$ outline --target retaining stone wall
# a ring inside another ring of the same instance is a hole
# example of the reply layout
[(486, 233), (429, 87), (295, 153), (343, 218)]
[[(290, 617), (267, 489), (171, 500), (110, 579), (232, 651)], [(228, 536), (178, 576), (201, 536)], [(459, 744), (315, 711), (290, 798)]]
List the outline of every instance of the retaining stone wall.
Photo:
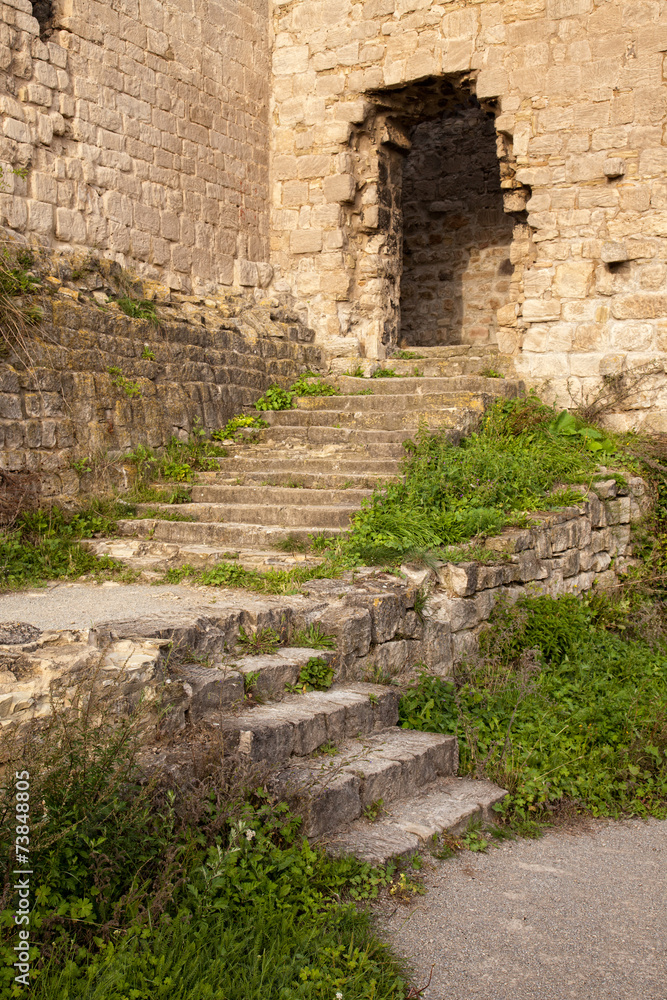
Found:
[[(4, 171), (0, 188), (0, 223), (55, 247), (94, 247), (179, 291), (215, 289), (220, 285), (265, 286), (271, 276), (268, 262), (268, 209), (269, 49), (267, 0), (209, 0), (177, 5), (166, 0), (128, 0), (122, 4), (99, 0), (53, 0), (53, 18), (40, 29), (29, 0), (0, 0), (0, 164)], [(27, 167), (25, 179), (11, 172)]]
[[(174, 436), (185, 441), (196, 419), (207, 432), (219, 428), (253, 402), (273, 382), (292, 379), (306, 368), (317, 368), (322, 362), (321, 351), (311, 343), (314, 335), (275, 302), (257, 299), (251, 294), (227, 294), (208, 299), (169, 293), (169, 289), (154, 285), (152, 292), (161, 296), (158, 306), (159, 325), (126, 316), (113, 302), (98, 306), (93, 295), (108, 296), (93, 289), (107, 285), (107, 279), (94, 270), (79, 283), (93, 286), (80, 292), (73, 282), (51, 278), (52, 291), (42, 297), (43, 321), (28, 333), (27, 348), (0, 362), (0, 469), (38, 473), (43, 495), (72, 495), (87, 483), (71, 465), (76, 459), (113, 460), (140, 444), (159, 450)], [(117, 368), (132, 387), (129, 396), (110, 368)], [(151, 292), (151, 285), (143, 283), (139, 297)]]

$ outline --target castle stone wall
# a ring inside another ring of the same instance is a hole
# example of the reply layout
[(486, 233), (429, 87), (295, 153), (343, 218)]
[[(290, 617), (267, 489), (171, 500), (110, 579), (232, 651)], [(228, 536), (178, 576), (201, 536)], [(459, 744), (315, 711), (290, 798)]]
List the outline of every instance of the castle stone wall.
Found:
[(269, 77), (268, 0), (53, 0), (53, 17), (41, 30), (29, 0), (1, 0), (0, 5), (0, 165), (3, 169), (0, 197), (0, 224), (58, 248), (90, 247), (180, 291), (215, 289), (220, 285), (264, 285), (268, 283), (268, 133)]

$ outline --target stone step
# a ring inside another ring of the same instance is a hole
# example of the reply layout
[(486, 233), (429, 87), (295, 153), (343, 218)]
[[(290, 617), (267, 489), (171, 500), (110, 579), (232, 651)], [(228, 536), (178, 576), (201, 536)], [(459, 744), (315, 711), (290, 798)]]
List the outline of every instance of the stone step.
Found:
[(280, 506), (288, 504), (295, 504), (314, 506), (342, 506), (349, 505), (358, 507), (363, 499), (373, 492), (369, 489), (310, 489), (306, 488), (254, 487), (233, 485), (195, 484), (192, 489), (192, 500), (194, 504), (247, 504), (257, 503), (260, 496), (262, 503)]
[[(350, 490), (354, 492), (368, 494), (378, 485), (386, 480), (387, 476), (369, 474), (365, 475), (354, 473), (344, 474), (306, 471), (293, 472), (291, 462), (290, 469), (280, 472), (246, 471), (239, 477), (222, 473), (215, 474), (215, 484), (223, 486), (239, 485), (235, 479), (240, 478), (244, 487), (254, 485), (299, 488), (304, 488), (318, 492), (325, 492), (330, 489), (337, 492)], [(400, 463), (396, 462), (395, 473)]]
[[(470, 408), (478, 410), (491, 404), (494, 397), (492, 393), (479, 391), (473, 392), (432, 391), (419, 393), (413, 392), (406, 386), (402, 393), (381, 393), (370, 395), (342, 395), (334, 397), (302, 397), (297, 400), (296, 411), (280, 411), (274, 416), (301, 416), (304, 412), (335, 412), (341, 415), (351, 413), (357, 418), (371, 413), (376, 414), (384, 421), (386, 416), (404, 412), (412, 417), (413, 411), (418, 410), (430, 413), (461, 408)], [(402, 383), (406, 380), (382, 380)], [(435, 383), (439, 380), (428, 380)]]
[(311, 658), (317, 657), (330, 662), (334, 657), (334, 651), (297, 647), (284, 647), (269, 655), (226, 655), (224, 662), (220, 656), (211, 657), (210, 666), (197, 662), (179, 664), (170, 670), (171, 678), (187, 682), (192, 690), (188, 721), (193, 723), (209, 717), (212, 711), (227, 709), (242, 709), (250, 703), (259, 704), (266, 699), (279, 698), (285, 695), (287, 685), (293, 686), (297, 684), (301, 670)]
[[(298, 567), (317, 566), (322, 562), (322, 557), (308, 553), (294, 552), (290, 553), (264, 548), (250, 548), (200, 544), (193, 542), (171, 542), (127, 537), (119, 538), (82, 540), (81, 544), (97, 556), (108, 556), (153, 578), (171, 569), (187, 565), (199, 570), (210, 569), (221, 563), (232, 563), (248, 570), (290, 570)], [(309, 542), (307, 537), (294, 540)]]
[[(497, 356), (499, 352), (498, 346), (493, 344), (481, 345), (459, 344), (418, 347), (409, 346), (400, 349), (426, 357), (449, 358), (454, 358), (462, 356), (483, 357)], [(389, 357), (385, 364), (397, 359)]]
[[(416, 396), (445, 392), (459, 393), (463, 392), (476, 393), (487, 393), (493, 396), (514, 397), (523, 389), (523, 383), (513, 378), (488, 378), (479, 376), (445, 375), (446, 376), (422, 377), (405, 376), (400, 378), (373, 379), (338, 376), (333, 380), (342, 393), (356, 396), (359, 400), (374, 397), (368, 396), (358, 396), (359, 392), (368, 388), (372, 389), (373, 396), (406, 394)], [(300, 407), (310, 398), (301, 396), (297, 402)], [(333, 397), (313, 397), (324, 399)]]
[[(346, 439), (368, 443), (376, 441), (389, 443), (404, 440), (414, 434), (421, 422), (432, 428), (453, 427), (460, 429), (471, 427), (484, 411), (484, 400), (472, 397), (459, 407), (455, 406), (430, 407), (422, 395), (415, 406), (404, 409), (387, 406), (374, 410), (338, 410), (333, 408), (304, 410), (281, 410), (267, 415), (268, 429), (259, 432), (263, 441), (270, 437), (275, 441), (275, 431), (278, 427), (293, 431), (305, 429), (311, 432), (308, 437), (308, 441), (327, 443), (329, 430), (346, 430)], [(360, 397), (370, 400), (372, 396)], [(390, 432), (399, 432), (395, 436)]]
[[(392, 369), (400, 376), (415, 376), (415, 371), (427, 378), (463, 376), (474, 375), (480, 376), (483, 372), (492, 370), (506, 376), (514, 371), (512, 359), (501, 355), (491, 355), (482, 357), (468, 356), (446, 358), (437, 356), (428, 357), (422, 360), (408, 361), (390, 359), (383, 366)], [(385, 378), (381, 379), (372, 379), (373, 383), (377, 381), (398, 381), (398, 379)]]
[(414, 793), (416, 789), (433, 782), (440, 776), (450, 776), (456, 773), (458, 762), (457, 739), (453, 736), (418, 732), (394, 727), (364, 738), (347, 741), (323, 754), (293, 763), (275, 779), (275, 786), (292, 805), (298, 807), (304, 818), (304, 831), (308, 837), (319, 837), (333, 832), (359, 818), (365, 809), (375, 806), (381, 810), (389, 803)]
[(494, 815), (492, 807), (506, 796), (508, 792), (491, 782), (461, 778), (450, 777), (438, 779), (417, 792), (390, 804), (381, 819), (375, 823), (358, 818), (344, 830), (326, 840), (326, 848), (332, 854), (351, 855), (374, 864), (383, 864), (393, 858), (404, 857), (430, 846), (439, 835), (446, 831), (454, 833), (463, 832), (472, 820), (491, 821)]
[(203, 718), (205, 722), (222, 730), (225, 738), (226, 751), (245, 753), (252, 761), (278, 764), (294, 756), (307, 756), (325, 744), (336, 744), (394, 726), (398, 719), (399, 691), (395, 688), (382, 685), (357, 683), (342, 686), (334, 684), (328, 691), (285, 695), (282, 701), (243, 709), (234, 715), (209, 712)]
[(117, 521), (119, 535), (166, 542), (183, 543), (195, 543), (199, 545), (267, 549), (277, 544), (291, 540), (308, 544), (313, 535), (335, 536), (341, 533), (341, 528), (322, 525), (304, 526), (284, 526), (237, 522), (228, 524), (211, 522), (174, 522), (151, 519)]
[[(391, 447), (395, 455), (372, 458), (353, 451), (347, 456), (314, 454), (310, 456), (307, 451), (295, 449), (293, 457), (285, 457), (277, 450), (272, 454), (238, 454), (218, 461), (219, 472), (201, 473), (197, 476), (200, 482), (214, 482), (218, 476), (232, 476), (240, 473), (253, 474), (270, 473), (276, 475), (297, 476), (303, 473), (337, 475), (345, 477), (359, 475), (394, 476), (399, 468), (401, 458), (406, 454), (402, 444)], [(374, 449), (375, 455), (379, 449)]]
[[(254, 502), (237, 504), (231, 503), (186, 503), (178, 505), (178, 512), (191, 518), (200, 524), (224, 524), (279, 525), (287, 527), (322, 527), (345, 528), (358, 509), (358, 505), (353, 504), (339, 505), (310, 505), (307, 500), (279, 505), (270, 502), (263, 503), (263, 487), (256, 487), (254, 491), (248, 491), (254, 494)], [(160, 510), (170, 514), (174, 509), (172, 505), (164, 504), (138, 504), (137, 510)], [(291, 491), (293, 500), (298, 501), (302, 492), (310, 491)], [(188, 522), (166, 522), (184, 525)]]

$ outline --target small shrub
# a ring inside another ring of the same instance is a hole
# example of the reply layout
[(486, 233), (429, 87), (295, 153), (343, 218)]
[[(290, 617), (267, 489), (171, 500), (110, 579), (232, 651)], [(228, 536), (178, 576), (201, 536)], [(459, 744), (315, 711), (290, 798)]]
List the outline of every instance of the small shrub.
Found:
[(306, 665), (302, 667), (299, 676), (299, 684), (306, 690), (328, 690), (332, 685), (334, 677), (334, 670), (327, 661), (319, 657), (311, 657), (308, 661)]
[(159, 321), (155, 304), (152, 301), (133, 299), (127, 296), (123, 296), (115, 300), (118, 306), (123, 313), (132, 318), (148, 320), (153, 326), (159, 326)]
[(111, 381), (113, 386), (120, 389), (130, 398), (134, 398), (142, 395), (141, 386), (138, 381), (134, 382), (124, 376), (121, 368), (117, 366), (109, 366), (106, 371), (112, 376)]

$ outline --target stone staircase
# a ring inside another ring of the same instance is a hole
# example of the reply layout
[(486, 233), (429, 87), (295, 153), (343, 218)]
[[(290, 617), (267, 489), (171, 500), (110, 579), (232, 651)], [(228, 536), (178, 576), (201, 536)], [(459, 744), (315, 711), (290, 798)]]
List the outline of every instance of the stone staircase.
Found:
[(170, 521), (153, 518), (120, 521), (120, 539), (96, 541), (92, 544), (97, 554), (109, 554), (139, 569), (159, 571), (187, 563), (199, 568), (234, 559), (247, 568), (277, 568), (318, 561), (316, 556), (306, 551), (314, 535), (333, 536), (345, 531), (364, 498), (385, 481), (399, 477), (404, 441), (413, 438), (420, 425), (445, 430), (454, 437), (471, 432), (495, 397), (514, 397), (523, 387), (510, 376), (511, 362), (493, 347), (476, 348), (463, 345), (418, 349), (419, 359), (389, 360), (383, 365), (401, 377), (362, 378), (343, 374), (332, 379), (341, 394), (335, 396), (298, 398), (294, 409), (260, 414), (270, 426), (228, 447), (228, 456), (219, 460), (219, 471), (199, 474), (192, 491), (192, 502), (178, 506), (177, 513), (192, 520)]

